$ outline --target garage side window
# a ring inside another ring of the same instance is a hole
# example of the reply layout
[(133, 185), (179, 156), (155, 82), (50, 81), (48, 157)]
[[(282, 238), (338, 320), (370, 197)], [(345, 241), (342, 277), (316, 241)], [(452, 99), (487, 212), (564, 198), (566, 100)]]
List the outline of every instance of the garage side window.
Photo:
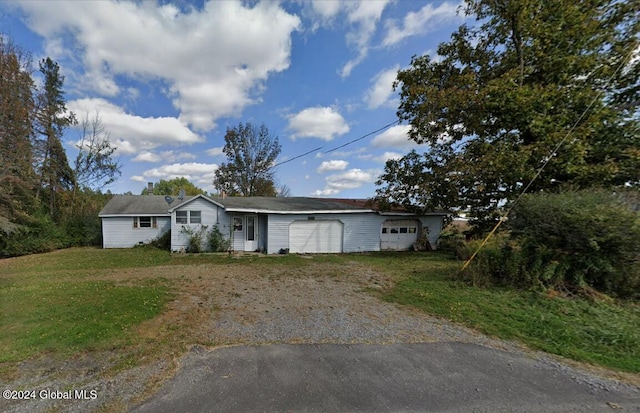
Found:
[(187, 224), (187, 215), (188, 211), (176, 211), (176, 224)]
[(190, 223), (193, 224), (200, 224), (201, 222), (201, 211), (190, 211)]

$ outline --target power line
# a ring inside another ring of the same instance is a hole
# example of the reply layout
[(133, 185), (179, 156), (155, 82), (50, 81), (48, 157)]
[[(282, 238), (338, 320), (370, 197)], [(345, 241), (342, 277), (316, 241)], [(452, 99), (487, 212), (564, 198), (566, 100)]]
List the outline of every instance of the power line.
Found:
[(344, 144), (324, 152), (326, 155), (326, 153), (330, 153), (336, 150), (352, 144), (363, 139), (388, 128), (400, 122), (400, 120), (396, 120), (378, 129), (364, 135), (358, 138), (352, 140)]
[(281, 165), (292, 161), (307, 155), (314, 152), (318, 151), (324, 147), (325, 146), (321, 146), (321, 147), (316, 148), (302, 154), (298, 155), (294, 157), (278, 163), (272, 166), (274, 168)]
[[(359, 137), (351, 140), (346, 143), (323, 152), (325, 154), (330, 153), (337, 150), (361, 140), (362, 140), (372, 135), (388, 128), (400, 122), (398, 119), (373, 131)], [(324, 146), (321, 146), (314, 149), (308, 151), (304, 153), (278, 163), (272, 166), (274, 168), (305, 156), (318, 151), (324, 148)]]

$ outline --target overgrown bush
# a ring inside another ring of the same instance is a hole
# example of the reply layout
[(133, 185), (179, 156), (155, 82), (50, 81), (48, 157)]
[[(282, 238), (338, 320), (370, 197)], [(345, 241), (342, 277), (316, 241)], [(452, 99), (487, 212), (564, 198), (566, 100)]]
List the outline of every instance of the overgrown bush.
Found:
[(191, 253), (198, 253), (202, 252), (206, 250), (205, 239), (208, 227), (207, 225), (202, 225), (196, 229), (187, 226), (183, 226), (181, 232), (188, 234), (188, 240), (186, 250), (186, 252)]
[(12, 232), (0, 231), (0, 258), (11, 257), (52, 251), (57, 249), (69, 247), (73, 245), (73, 241), (64, 230), (64, 229), (53, 223), (47, 216), (34, 218), (20, 226), (17, 230)]
[(469, 256), (465, 256), (469, 246), (465, 242), (465, 235), (455, 227), (449, 226), (442, 231), (438, 240), (438, 250), (450, 253), (457, 258), (466, 260)]
[(100, 220), (96, 215), (92, 216), (75, 216), (68, 219), (60, 225), (69, 238), (71, 244), (75, 246), (102, 246), (102, 230)]
[(165, 250), (169, 251), (171, 248), (171, 231), (169, 230), (163, 233), (155, 239), (151, 241), (151, 245), (159, 249)]
[(208, 250), (212, 252), (223, 252), (228, 250), (230, 246), (229, 240), (225, 238), (223, 233), (219, 229), (218, 225), (214, 225), (207, 235)]
[(507, 224), (510, 234), (509, 238), (484, 249), (478, 255), (467, 277), (477, 277), (479, 273), (487, 274), (495, 282), (525, 287), (560, 288), (576, 291), (592, 288), (604, 293), (627, 297), (632, 296), (640, 297), (640, 215), (618, 196), (602, 191), (582, 191), (556, 194), (542, 193), (525, 196), (515, 208)]

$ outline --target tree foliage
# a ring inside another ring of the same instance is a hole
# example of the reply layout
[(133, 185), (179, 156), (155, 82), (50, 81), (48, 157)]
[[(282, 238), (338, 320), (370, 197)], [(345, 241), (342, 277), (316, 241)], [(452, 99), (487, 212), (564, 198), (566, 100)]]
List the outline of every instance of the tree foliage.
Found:
[(554, 190), (559, 183), (576, 187), (640, 185), (640, 131), (637, 117), (640, 100), (640, 59), (631, 59), (638, 46), (640, 22), (637, 18), (638, 0), (625, 2), (588, 0), (575, 2), (519, 0), (467, 0), (465, 13), (475, 16), (480, 25), (476, 27), (461, 26), (448, 41), (438, 46), (437, 57), (414, 56), (408, 69), (399, 71), (395, 85), (400, 91), (399, 118), (411, 125), (409, 138), (426, 147), (424, 153), (413, 152), (398, 160), (390, 160), (378, 182), (377, 198), (382, 201), (429, 209), (440, 208), (469, 210), (480, 225), (494, 223), (499, 206), (513, 200), (532, 179), (543, 164), (549, 162), (531, 187), (531, 191)]
[(101, 119), (100, 115), (97, 111), (92, 117), (87, 112), (80, 123), (81, 135), (80, 141), (77, 145), (78, 153), (75, 160), (74, 169), (74, 191), (80, 188), (84, 188), (96, 190), (101, 189), (117, 180), (121, 174), (121, 165), (114, 158), (114, 154), (117, 148), (112, 145), (109, 139), (109, 135)]
[(61, 141), (66, 130), (75, 123), (75, 116), (67, 110), (63, 90), (64, 80), (57, 63), (48, 58), (41, 60), (39, 66), (43, 81), (39, 89), (32, 78), (31, 56), (5, 36), (0, 34), (0, 258), (39, 252), (76, 245), (101, 245), (101, 229), (98, 213), (111, 196), (100, 191), (104, 186), (119, 175), (119, 165), (112, 158), (115, 149), (108, 142), (108, 135), (98, 117), (84, 121), (80, 150), (73, 167), (69, 165), (66, 153)]
[[(166, 195), (175, 196), (179, 194), (180, 190), (185, 190), (185, 195), (192, 196), (202, 194), (207, 195), (206, 191), (196, 186), (184, 177), (181, 177), (168, 180), (161, 179), (159, 182), (154, 184), (153, 189), (153, 195)], [(143, 195), (148, 195), (149, 193), (148, 188), (144, 188), (141, 193)]]
[(225, 145), (223, 151), (227, 158), (227, 163), (223, 163), (215, 172), (214, 184), (217, 190), (231, 196), (276, 196), (278, 192), (275, 184), (273, 167), (275, 160), (282, 150), (277, 137), (273, 137), (265, 125), (257, 126), (250, 123), (240, 123), (236, 127), (228, 128), (225, 136)]
[(640, 215), (625, 194), (607, 192), (602, 190), (568, 191), (559, 194), (547, 193), (526, 194), (515, 207), (513, 216), (507, 223), (510, 237), (499, 239), (481, 252), (473, 263), (470, 272), (483, 277), (489, 276), (493, 282), (527, 288), (538, 287), (583, 292), (592, 289), (611, 294), (628, 297), (640, 297)]
[(63, 91), (64, 77), (60, 73), (59, 65), (48, 57), (40, 62), (40, 70), (44, 79), (43, 90), (37, 95), (37, 108), (35, 132), (40, 136), (36, 141), (38, 152), (37, 161), (40, 178), (40, 186), (37, 194), (40, 194), (40, 187), (48, 188), (49, 206), (49, 214), (55, 218), (57, 214), (56, 195), (62, 190), (72, 188), (75, 181), (74, 173), (70, 166), (61, 141), (65, 129), (76, 123), (75, 116), (72, 112), (67, 112)]
[(34, 84), (31, 75), (31, 60), (30, 56), (7, 38), (0, 34), (0, 219), (4, 224), (0, 228), (9, 227), (8, 223), (33, 209), (34, 197), (32, 190), (35, 186), (35, 177), (32, 165), (33, 161), (33, 153), (31, 139), (33, 130), (32, 126), (35, 106), (33, 95)]

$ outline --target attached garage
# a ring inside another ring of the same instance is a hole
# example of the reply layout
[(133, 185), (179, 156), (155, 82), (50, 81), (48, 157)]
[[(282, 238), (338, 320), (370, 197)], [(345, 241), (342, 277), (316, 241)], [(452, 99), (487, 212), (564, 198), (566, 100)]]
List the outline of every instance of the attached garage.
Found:
[(380, 236), (381, 244), (381, 250), (407, 250), (412, 248), (414, 244), (418, 239), (421, 228), (421, 224), (419, 220), (412, 219), (408, 220), (404, 219), (405, 220), (388, 220), (383, 223)]
[(291, 253), (341, 253), (343, 250), (343, 223), (338, 220), (306, 220), (304, 221), (294, 221), (289, 226), (289, 248)]

